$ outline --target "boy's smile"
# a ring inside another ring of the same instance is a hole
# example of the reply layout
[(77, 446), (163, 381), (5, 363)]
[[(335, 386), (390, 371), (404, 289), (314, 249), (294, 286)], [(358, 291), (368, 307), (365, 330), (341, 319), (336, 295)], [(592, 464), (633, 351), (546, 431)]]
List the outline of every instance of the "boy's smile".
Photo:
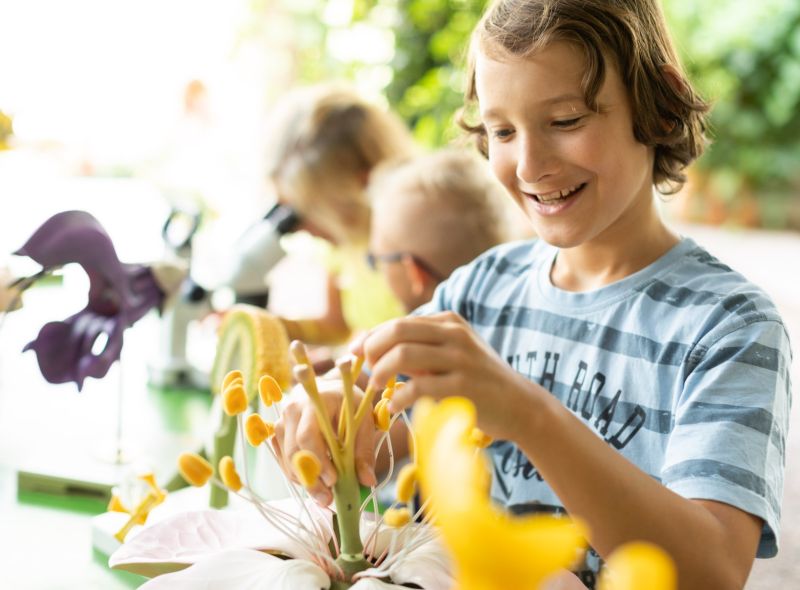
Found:
[[(489, 53), (479, 50), (476, 61), (476, 87), (482, 120), (487, 131), (490, 163), (495, 174), (530, 220), (539, 236), (560, 248), (573, 248), (584, 245), (610, 246), (611, 258), (637, 243), (639, 249), (646, 232), (659, 232), (663, 227), (653, 202), (653, 149), (638, 142), (633, 135), (633, 116), (627, 92), (612, 60), (606, 59), (606, 76), (596, 100), (597, 111), (585, 105), (581, 84), (585, 71), (585, 61), (580, 48), (566, 42), (556, 41), (528, 57), (505, 55), (491, 47)], [(621, 262), (617, 259), (600, 265), (608, 268)]]

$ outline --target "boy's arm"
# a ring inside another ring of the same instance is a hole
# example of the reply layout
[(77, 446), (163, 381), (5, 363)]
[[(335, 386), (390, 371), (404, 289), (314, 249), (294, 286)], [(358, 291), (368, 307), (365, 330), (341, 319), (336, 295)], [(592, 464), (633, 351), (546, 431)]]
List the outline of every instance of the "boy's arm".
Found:
[(392, 411), (408, 407), (421, 395), (437, 398), (457, 392), (475, 402), (480, 427), (491, 437), (513, 441), (528, 456), (563, 503), (570, 514), (585, 521), (591, 532), (591, 544), (605, 557), (624, 542), (646, 539), (664, 548), (676, 560), (682, 589), (742, 589), (755, 556), (762, 523), (759, 518), (724, 503), (688, 499), (670, 491), (606, 444), (544, 388), (523, 378), (500, 359), (457, 314), (446, 312), (423, 318), (408, 318), (386, 323), (352, 348), (355, 353), (364, 354), (373, 371), (372, 378), (378, 386), (398, 372), (412, 376), (411, 381), (393, 397)]
[(604, 558), (626, 541), (637, 539), (648, 540), (664, 548), (677, 562), (681, 589), (698, 589), (713, 588), (722, 590), (743, 588), (753, 562), (762, 527), (761, 519), (727, 504), (705, 500), (689, 500), (664, 487), (606, 444), (567, 409), (535, 383), (530, 385), (527, 392), (520, 392), (528, 401), (519, 409), (525, 414), (528, 427), (514, 436), (514, 440), (537, 467), (570, 514), (585, 521), (591, 532), (591, 544)]

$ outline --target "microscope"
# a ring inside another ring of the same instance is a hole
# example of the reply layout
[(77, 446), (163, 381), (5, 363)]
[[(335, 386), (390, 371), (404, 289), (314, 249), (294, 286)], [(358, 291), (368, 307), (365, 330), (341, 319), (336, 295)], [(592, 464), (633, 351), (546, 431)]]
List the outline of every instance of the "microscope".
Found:
[(208, 374), (192, 366), (187, 359), (187, 335), (192, 322), (201, 319), (212, 312), (211, 297), (213, 291), (224, 287), (233, 290), (236, 302), (266, 307), (268, 299), (267, 275), (286, 254), (280, 243), (282, 236), (297, 230), (301, 220), (293, 209), (277, 202), (263, 218), (248, 228), (235, 244), (219, 284), (211, 291), (194, 281), (191, 274), (192, 249), (191, 242), (200, 222), (200, 214), (173, 211), (165, 223), (162, 234), (173, 255), (187, 266), (187, 275), (174, 301), (165, 308), (160, 327), (159, 350), (155, 359), (148, 368), (149, 381), (153, 386), (170, 388), (193, 387), (204, 389), (209, 387)]

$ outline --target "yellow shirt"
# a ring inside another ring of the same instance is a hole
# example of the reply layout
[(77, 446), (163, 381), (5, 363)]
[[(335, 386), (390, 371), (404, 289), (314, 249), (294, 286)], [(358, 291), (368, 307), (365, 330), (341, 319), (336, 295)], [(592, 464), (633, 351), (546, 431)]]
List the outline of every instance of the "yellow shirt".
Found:
[(348, 326), (353, 333), (369, 329), (387, 320), (405, 315), (404, 307), (394, 295), (382, 274), (378, 271), (369, 268), (364, 251), (360, 249), (342, 247), (338, 248), (330, 248), (326, 268), (337, 277), (337, 284), (340, 290), (343, 315)]

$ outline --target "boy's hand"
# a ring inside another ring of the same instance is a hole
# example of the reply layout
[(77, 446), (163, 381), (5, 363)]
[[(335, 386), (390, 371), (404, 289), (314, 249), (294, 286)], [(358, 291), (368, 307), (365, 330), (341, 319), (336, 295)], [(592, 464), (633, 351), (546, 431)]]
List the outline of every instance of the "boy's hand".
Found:
[(504, 363), (491, 348), (484, 343), (463, 318), (452, 312), (442, 312), (430, 316), (408, 317), (389, 321), (375, 328), (351, 345), (351, 352), (364, 357), (372, 370), (371, 383), (377, 387), (383, 386), (392, 375), (403, 374), (411, 378), (404, 387), (396, 392), (390, 405), (391, 412), (395, 412), (411, 406), (419, 397), (428, 396), (436, 399), (456, 395), (467, 397), (475, 403), (480, 427), (492, 438), (514, 439), (517, 433), (524, 431), (525, 424), (515, 422), (514, 417), (519, 415), (520, 404), (525, 403), (524, 397), (529, 396), (532, 384)]
[[(290, 397), (294, 399), (283, 408), (280, 419), (275, 423), (275, 435), (270, 442), (280, 460), (281, 467), (290, 479), (297, 482), (296, 476), (291, 468), (291, 458), (298, 450), (309, 450), (319, 458), (322, 468), (320, 477), (316, 484), (307, 491), (321, 504), (327, 506), (333, 500), (331, 489), (337, 479), (337, 473), (329, 454), (327, 445), (322, 435), (314, 408), (301, 386), (297, 385)], [(356, 472), (360, 483), (369, 486), (377, 485), (374, 469), (375, 427), (370, 412), (363, 420), (355, 439), (355, 452)], [(341, 381), (328, 379), (318, 379), (317, 383), (320, 396), (332, 421), (333, 431), (337, 432), (339, 415), (342, 402)], [(358, 388), (354, 388), (356, 407), (363, 395)]]

